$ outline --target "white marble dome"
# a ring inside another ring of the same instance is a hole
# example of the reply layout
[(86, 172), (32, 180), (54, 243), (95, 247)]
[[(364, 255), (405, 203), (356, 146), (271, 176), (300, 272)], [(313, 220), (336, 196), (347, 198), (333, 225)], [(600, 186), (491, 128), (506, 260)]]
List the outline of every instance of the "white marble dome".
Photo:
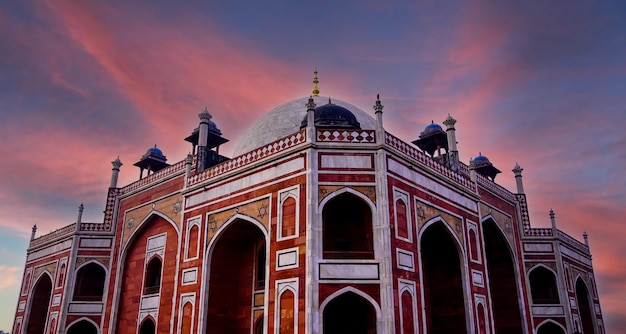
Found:
[[(307, 108), (306, 107), (309, 97), (298, 98), (278, 106), (260, 117), (247, 129), (235, 148), (233, 153), (233, 157), (241, 155), (283, 137), (296, 132), (300, 129), (301, 123), (306, 115)], [(344, 107), (353, 113), (359, 123), (362, 129), (376, 129), (376, 122), (373, 116), (373, 110), (371, 115), (349, 103), (337, 99), (331, 98), (331, 103)], [(328, 103), (329, 97), (315, 96), (313, 98), (317, 107)]]

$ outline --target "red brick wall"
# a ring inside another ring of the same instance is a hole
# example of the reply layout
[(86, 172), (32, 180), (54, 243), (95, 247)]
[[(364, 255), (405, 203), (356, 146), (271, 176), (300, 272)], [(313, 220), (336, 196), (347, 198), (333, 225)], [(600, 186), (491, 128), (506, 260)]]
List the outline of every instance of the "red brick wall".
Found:
[(160, 300), (157, 328), (157, 332), (166, 333), (170, 331), (170, 323), (172, 319), (172, 301), (174, 294), (174, 282), (176, 270), (176, 258), (178, 246), (178, 234), (171, 224), (162, 218), (158, 217), (145, 223), (135, 236), (126, 253), (122, 276), (121, 292), (118, 299), (119, 303), (117, 327), (116, 333), (127, 333), (132, 334), (136, 332), (144, 275), (147, 237), (163, 233), (167, 234), (161, 281)]

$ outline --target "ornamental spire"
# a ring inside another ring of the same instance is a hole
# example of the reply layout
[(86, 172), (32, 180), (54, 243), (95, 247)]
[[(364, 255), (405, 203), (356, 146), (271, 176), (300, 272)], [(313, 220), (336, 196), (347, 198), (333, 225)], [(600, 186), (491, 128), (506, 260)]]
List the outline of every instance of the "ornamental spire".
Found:
[(319, 82), (318, 78), (318, 74), (317, 67), (315, 67), (314, 74), (314, 78), (313, 80), (314, 86), (312, 90), (313, 97), (314, 96), (318, 96), (320, 91), (319, 90), (318, 86), (317, 86)]

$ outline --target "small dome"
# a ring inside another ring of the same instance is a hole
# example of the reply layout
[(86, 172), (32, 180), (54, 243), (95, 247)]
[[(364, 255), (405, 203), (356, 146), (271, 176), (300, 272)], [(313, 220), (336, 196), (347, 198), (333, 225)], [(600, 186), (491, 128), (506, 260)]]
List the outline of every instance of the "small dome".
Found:
[(476, 163), (480, 162), (484, 163), (488, 163), (490, 162), (488, 158), (487, 157), (482, 155), (483, 154), (479, 154), (479, 156), (478, 156), (473, 159)]
[[(360, 129), (360, 124), (353, 113), (346, 108), (329, 102), (330, 103), (315, 108), (314, 115), (314, 120), (315, 126), (324, 127), (330, 127), (353, 128)], [(307, 116), (305, 116), (301, 123), (301, 128), (307, 127), (308, 123)]]
[(149, 154), (153, 155), (157, 155), (162, 156), (163, 154), (161, 150), (156, 147), (156, 144), (155, 147), (149, 148), (146, 153)]
[(426, 134), (434, 132), (443, 132), (443, 130), (441, 126), (432, 122), (432, 123), (426, 126), (423, 132), (423, 134)]

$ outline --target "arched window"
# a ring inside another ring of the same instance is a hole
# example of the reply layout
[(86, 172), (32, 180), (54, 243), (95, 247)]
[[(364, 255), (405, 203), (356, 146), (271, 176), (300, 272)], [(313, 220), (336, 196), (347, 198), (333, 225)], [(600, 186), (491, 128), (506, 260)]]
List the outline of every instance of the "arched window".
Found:
[(588, 290), (585, 284), (581, 278), (576, 279), (576, 298), (578, 306), (583, 332), (585, 334), (593, 334), (595, 333), (593, 321), (592, 309)]
[(279, 334), (293, 334), (295, 329), (295, 297), (294, 293), (290, 290), (285, 290), (280, 296), (280, 313)]
[(17, 334), (21, 334), (21, 323), (17, 323), (15, 326), (15, 328), (14, 333)]
[(478, 255), (477, 240), (475, 231), (471, 228), (469, 231), (469, 247), (470, 255), (472, 260), (479, 260)]
[(159, 292), (160, 288), (161, 279), (162, 271), (162, 263), (159, 257), (155, 256), (149, 262), (146, 268), (144, 287), (144, 294), (154, 294)]
[(365, 202), (354, 195), (349, 193), (343, 193), (328, 201), (324, 207), (322, 212), (323, 220), (323, 257), (327, 259), (374, 259), (373, 243), (372, 214), (370, 208)]
[(540, 266), (530, 271), (529, 278), (531, 289), (532, 300), (534, 304), (560, 304), (559, 299), (556, 278), (552, 271), (542, 266)]
[(66, 274), (66, 265), (67, 264), (63, 263), (60, 265), (58, 278), (56, 286), (58, 288), (62, 287), (64, 283)]
[(296, 201), (293, 197), (289, 197), (282, 203), (281, 218), (281, 237), (285, 237), (292, 236), (296, 235)]
[(28, 293), (30, 281), (31, 279), (31, 274), (30, 272), (25, 275), (25, 276), (21, 292), (22, 295), (26, 295)]
[(104, 286), (106, 275), (105, 270), (99, 265), (92, 262), (80, 268), (77, 273), (76, 276), (75, 286), (73, 300), (78, 301), (101, 301), (103, 296)]
[(404, 201), (398, 198), (395, 203), (396, 218), (396, 222), (397, 236), (405, 239), (409, 239), (410, 235), (409, 227), (407, 217), (407, 207)]
[(402, 321), (403, 333), (407, 334), (415, 332), (414, 316), (413, 307), (413, 297), (408, 291), (404, 291), (401, 295), (402, 309)]
[(184, 305), (183, 309), (182, 322), (181, 330), (182, 334), (191, 334), (192, 332), (192, 320), (193, 308), (192, 303), (188, 302)]
[(477, 309), (478, 322), (479, 334), (486, 334), (486, 326), (485, 313), (484, 308), (482, 304), (478, 304)]
[(199, 229), (198, 225), (195, 225), (190, 228), (188, 236), (188, 239), (187, 244), (188, 242), (187, 258), (194, 258), (198, 256), (198, 247)]
[(52, 319), (50, 323), (48, 333), (51, 334), (56, 334), (56, 329), (57, 323), (56, 318), (54, 319)]
[(139, 330), (139, 334), (155, 334), (155, 325), (154, 321), (150, 318), (146, 318), (142, 323)]

